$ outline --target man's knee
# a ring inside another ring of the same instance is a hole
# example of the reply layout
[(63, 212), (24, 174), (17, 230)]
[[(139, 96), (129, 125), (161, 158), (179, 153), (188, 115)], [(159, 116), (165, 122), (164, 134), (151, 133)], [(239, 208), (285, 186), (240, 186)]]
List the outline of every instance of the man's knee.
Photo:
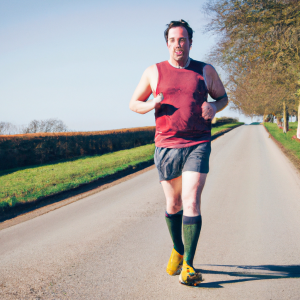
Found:
[(190, 198), (192, 199), (183, 199), (183, 208), (184, 212), (192, 213), (194, 214), (198, 214), (200, 210), (200, 203), (194, 198)]
[(182, 203), (181, 198), (177, 197), (178, 198), (169, 198), (165, 199), (167, 200), (167, 207), (168, 213), (175, 213), (181, 210), (182, 206)]

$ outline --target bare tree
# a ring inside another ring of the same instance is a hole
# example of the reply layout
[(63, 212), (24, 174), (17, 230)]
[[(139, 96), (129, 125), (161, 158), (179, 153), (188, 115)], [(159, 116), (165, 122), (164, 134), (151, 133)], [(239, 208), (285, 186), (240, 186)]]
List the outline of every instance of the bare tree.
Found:
[(26, 134), (27, 133), (49, 132), (67, 132), (68, 130), (67, 126), (66, 126), (62, 120), (54, 119), (49, 119), (45, 120), (34, 120), (30, 122), (27, 126), (25, 125), (17, 126), (9, 122), (0, 122), (0, 135)]
[(46, 120), (34, 120), (30, 122), (28, 126), (23, 129), (23, 133), (29, 133), (48, 132), (64, 132), (68, 131), (68, 129), (66, 125), (64, 124), (62, 120), (54, 119), (48, 119)]
[(23, 132), (24, 133), (35, 133), (40, 132), (39, 127), (39, 125), (40, 121), (34, 120), (32, 121), (31, 121), (27, 127), (24, 127)]
[(0, 122), (0, 135), (9, 135), (18, 133), (18, 129), (17, 126), (16, 126), (9, 122)]

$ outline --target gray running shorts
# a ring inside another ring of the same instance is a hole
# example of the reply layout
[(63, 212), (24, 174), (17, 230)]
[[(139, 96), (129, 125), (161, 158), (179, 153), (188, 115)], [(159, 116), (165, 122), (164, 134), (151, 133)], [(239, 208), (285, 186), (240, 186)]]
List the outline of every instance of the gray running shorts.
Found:
[(192, 171), (202, 173), (209, 173), (209, 159), (211, 151), (211, 142), (205, 142), (190, 147), (182, 148), (165, 148), (157, 147), (155, 148), (154, 161), (159, 173), (159, 181), (170, 180), (181, 176), (183, 171)]

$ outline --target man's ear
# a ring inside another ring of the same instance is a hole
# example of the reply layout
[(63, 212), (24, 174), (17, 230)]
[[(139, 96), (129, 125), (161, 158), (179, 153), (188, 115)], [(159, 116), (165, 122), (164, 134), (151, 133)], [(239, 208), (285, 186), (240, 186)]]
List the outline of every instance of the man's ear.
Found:
[(190, 39), (190, 50), (192, 47), (192, 39)]

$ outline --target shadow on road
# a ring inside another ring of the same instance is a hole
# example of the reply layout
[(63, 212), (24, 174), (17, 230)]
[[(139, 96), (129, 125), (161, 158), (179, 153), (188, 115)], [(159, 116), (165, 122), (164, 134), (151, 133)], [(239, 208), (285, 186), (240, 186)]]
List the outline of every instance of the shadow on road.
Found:
[[(260, 280), (275, 279), (300, 278), (300, 265), (269, 265), (249, 266), (227, 265), (201, 265), (209, 268), (211, 266), (213, 270), (201, 269), (196, 268), (196, 270), (201, 272), (203, 274), (221, 275), (225, 275), (235, 277), (231, 280), (225, 280), (221, 281), (209, 282), (205, 283), (205, 281), (196, 287), (199, 288), (223, 288), (222, 285), (227, 284), (243, 282)], [(233, 268), (235, 271), (230, 271), (216, 270), (217, 267), (225, 268)]]

